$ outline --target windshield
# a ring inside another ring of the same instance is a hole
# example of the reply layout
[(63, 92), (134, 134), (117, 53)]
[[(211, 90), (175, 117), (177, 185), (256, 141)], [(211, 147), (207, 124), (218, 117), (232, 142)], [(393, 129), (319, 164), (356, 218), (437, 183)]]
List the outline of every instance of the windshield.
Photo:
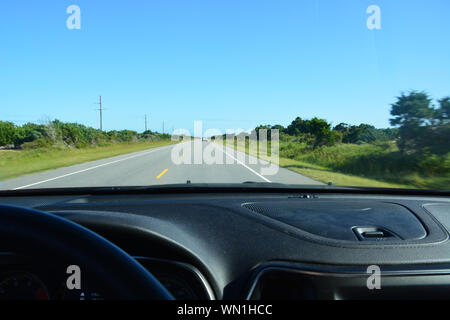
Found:
[(195, 183), (234, 183), (253, 182), (303, 185), (326, 185), (450, 190), (450, 4), (447, 0), (345, 1), (326, 0), (288, 1), (241, 0), (107, 1), (30, 1), (17, 0), (0, 2), (0, 190), (110, 186), (141, 186)]

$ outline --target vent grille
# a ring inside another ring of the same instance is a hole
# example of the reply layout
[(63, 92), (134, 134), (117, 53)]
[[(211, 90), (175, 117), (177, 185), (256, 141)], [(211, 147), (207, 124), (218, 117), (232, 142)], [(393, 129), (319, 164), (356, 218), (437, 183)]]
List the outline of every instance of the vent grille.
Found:
[(266, 207), (251, 203), (247, 203), (242, 206), (256, 213), (261, 214), (267, 216), (277, 216), (281, 215), (286, 211), (280, 208), (268, 207)]

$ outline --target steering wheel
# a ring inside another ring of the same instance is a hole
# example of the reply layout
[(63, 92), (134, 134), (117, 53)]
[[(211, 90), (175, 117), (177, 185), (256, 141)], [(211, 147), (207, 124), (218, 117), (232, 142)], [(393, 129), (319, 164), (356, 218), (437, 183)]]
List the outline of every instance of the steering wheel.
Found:
[(69, 261), (74, 265), (80, 266), (82, 274), (87, 273), (99, 283), (103, 289), (108, 290), (108, 297), (115, 299), (124, 299), (139, 300), (143, 299), (172, 300), (173, 296), (166, 290), (158, 280), (134, 259), (118, 247), (90, 230), (70, 221), (48, 213), (32, 209), (0, 204), (0, 245), (7, 246), (9, 251), (30, 256), (34, 256), (38, 258), (49, 257), (55, 261)]

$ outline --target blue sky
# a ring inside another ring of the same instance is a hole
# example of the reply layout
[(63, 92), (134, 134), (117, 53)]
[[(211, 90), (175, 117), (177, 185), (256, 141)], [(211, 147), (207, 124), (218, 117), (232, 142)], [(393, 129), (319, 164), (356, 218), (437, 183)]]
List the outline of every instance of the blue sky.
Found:
[[(148, 115), (150, 129), (160, 131), (164, 120), (166, 132), (174, 127), (192, 129), (194, 120), (204, 120), (204, 128), (235, 129), (248, 129), (262, 123), (287, 125), (296, 117), (309, 118), (317, 116), (336, 124), (343, 122), (352, 124), (369, 123), (379, 127), (388, 127), (390, 105), (401, 91), (424, 90), (437, 99), (450, 94), (450, 2), (446, 0), (344, 0), (168, 0), (152, 1), (55, 0), (39, 1), (6, 0), (0, 2), (0, 120), (9, 120), (18, 124), (56, 118), (98, 127), (98, 114), (95, 103), (101, 93), (104, 105), (104, 129), (130, 129), (142, 131), (144, 127), (144, 114)], [(66, 26), (66, 8), (73, 3), (81, 8), (81, 30), (68, 30)], [(366, 8), (373, 3), (381, 8), (381, 30), (368, 30)]]

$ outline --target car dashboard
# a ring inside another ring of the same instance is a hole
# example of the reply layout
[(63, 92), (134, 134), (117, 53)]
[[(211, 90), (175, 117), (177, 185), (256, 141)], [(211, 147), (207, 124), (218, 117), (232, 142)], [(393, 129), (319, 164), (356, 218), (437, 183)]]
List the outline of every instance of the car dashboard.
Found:
[[(158, 279), (177, 300), (255, 300), (278, 299), (310, 300), (383, 299), (446, 299), (450, 297), (450, 197), (443, 195), (375, 194), (352, 192), (209, 192), (162, 193), (137, 193), (37, 194), (2, 195), (0, 203), (32, 208), (54, 214), (84, 226), (115, 244), (132, 256)], [(106, 295), (95, 283), (95, 279), (86, 279), (85, 290), (74, 293), (65, 288), (66, 275), (63, 262), (34, 259), (9, 252), (7, 242), (0, 245), (0, 299), (20, 296), (33, 298), (102, 300)], [(370, 270), (374, 266), (380, 270), (380, 288), (369, 288)]]

